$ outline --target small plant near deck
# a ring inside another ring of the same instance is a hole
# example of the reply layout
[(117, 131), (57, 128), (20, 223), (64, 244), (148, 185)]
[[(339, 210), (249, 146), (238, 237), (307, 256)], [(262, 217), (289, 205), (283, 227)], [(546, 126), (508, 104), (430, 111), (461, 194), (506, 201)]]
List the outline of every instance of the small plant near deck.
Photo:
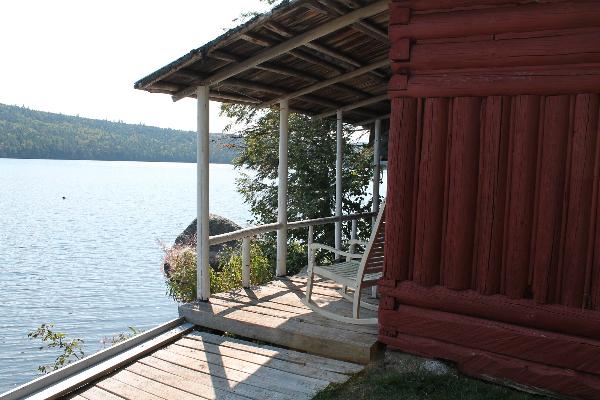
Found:
[(195, 249), (188, 246), (172, 246), (174, 247), (164, 249), (165, 253), (163, 264), (170, 266), (164, 270), (167, 289), (167, 295), (178, 302), (189, 302), (196, 299), (197, 287), (196, 262), (197, 258)]
[[(179, 303), (196, 301), (197, 295), (196, 250), (188, 246), (175, 246), (164, 249), (165, 253), (163, 264), (169, 266), (164, 270), (167, 289), (167, 295)], [(219, 270), (210, 269), (211, 293), (217, 293), (227, 291), (241, 287), (242, 283), (242, 271), (240, 250), (237, 246), (224, 248), (219, 255)], [(267, 257), (263, 254), (262, 246), (253, 242), (250, 247), (250, 282), (254, 285), (265, 283), (274, 278), (274, 267)]]
[(104, 347), (109, 347), (127, 340), (139, 334), (144, 332), (144, 331), (134, 326), (129, 326), (127, 332), (122, 332), (115, 335), (102, 338), (101, 342)]
[[(28, 333), (28, 338), (41, 340), (43, 345), (39, 347), (40, 350), (49, 349), (58, 349), (60, 353), (55, 360), (54, 364), (42, 365), (38, 366), (38, 371), (45, 374), (61, 368), (84, 357), (84, 340), (79, 338), (69, 339), (66, 333), (56, 331), (53, 324), (42, 324), (35, 330)], [(130, 325), (129, 331), (108, 337), (103, 338), (101, 342), (104, 347), (109, 347), (124, 341), (143, 332), (144, 331)]]
[(42, 365), (38, 367), (39, 372), (46, 373), (56, 370), (72, 362), (79, 360), (84, 357), (83, 345), (84, 341), (81, 339), (69, 339), (66, 333), (56, 331), (53, 324), (43, 324), (35, 330), (28, 333), (29, 339), (39, 339), (44, 343), (40, 348), (58, 349), (60, 353), (55, 360), (54, 364)]

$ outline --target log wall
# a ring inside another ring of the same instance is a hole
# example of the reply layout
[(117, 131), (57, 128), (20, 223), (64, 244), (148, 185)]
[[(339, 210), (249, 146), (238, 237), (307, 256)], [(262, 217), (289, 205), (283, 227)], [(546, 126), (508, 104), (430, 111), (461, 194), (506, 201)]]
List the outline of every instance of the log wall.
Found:
[(392, 108), (389, 144), (385, 274), (381, 282), (380, 341), (406, 351), (454, 360), (467, 373), (493, 376), (584, 398), (600, 398), (600, 328), (600, 1), (481, 1), (416, 0), (390, 2), (390, 57), (394, 74), (389, 85)]

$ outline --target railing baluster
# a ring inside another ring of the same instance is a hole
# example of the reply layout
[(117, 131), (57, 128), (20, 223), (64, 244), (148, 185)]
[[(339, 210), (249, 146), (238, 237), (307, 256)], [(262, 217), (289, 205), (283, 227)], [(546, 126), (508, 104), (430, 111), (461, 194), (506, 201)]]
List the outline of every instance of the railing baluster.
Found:
[[(355, 219), (352, 220), (351, 231), (351, 240), (356, 240), (357, 236), (357, 220)], [(350, 253), (354, 253), (355, 251), (355, 246), (356, 246), (353, 242), (350, 246), (349, 251)]]
[(250, 236), (242, 238), (242, 243), (242, 286), (247, 289), (250, 285)]
[(314, 227), (312, 224), (308, 229), (308, 258), (309, 258), (308, 262), (311, 263), (309, 262), (313, 261), (313, 251), (311, 248), (311, 244), (313, 243), (314, 237)]

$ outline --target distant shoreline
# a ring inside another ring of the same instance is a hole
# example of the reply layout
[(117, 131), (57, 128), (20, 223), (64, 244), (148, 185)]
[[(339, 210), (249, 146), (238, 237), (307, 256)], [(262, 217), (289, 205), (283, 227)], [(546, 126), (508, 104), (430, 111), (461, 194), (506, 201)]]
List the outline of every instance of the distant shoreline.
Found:
[[(196, 162), (197, 136), (194, 132), (86, 118), (33, 110), (23, 107), (0, 104), (0, 158), (30, 159), (83, 160), (114, 161), (165, 162), (177, 162), (192, 163)], [(220, 133), (211, 133), (209, 146), (210, 162), (222, 164), (232, 164), (233, 159), (239, 155), (244, 142), (240, 135)]]

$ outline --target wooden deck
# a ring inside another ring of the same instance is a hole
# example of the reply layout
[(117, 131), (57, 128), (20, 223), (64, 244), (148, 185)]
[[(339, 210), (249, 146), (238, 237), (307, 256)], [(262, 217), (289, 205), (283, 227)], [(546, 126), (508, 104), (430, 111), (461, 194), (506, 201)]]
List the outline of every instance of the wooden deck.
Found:
[(363, 367), (355, 364), (328, 359), (294, 351), (271, 347), (203, 332), (193, 331), (184, 336), (104, 378), (81, 389), (65, 398), (80, 400), (113, 400), (216, 399), (240, 400), (257, 399), (309, 399), (331, 383), (347, 381), (349, 375), (360, 371)]
[[(330, 384), (343, 382), (380, 354), (377, 326), (352, 325), (336, 322), (318, 315), (303, 304), (306, 277), (297, 276), (278, 279), (263, 286), (214, 295), (210, 301), (183, 305), (179, 309), (182, 318), (168, 322), (144, 333), (35, 380), (0, 396), (1, 400), (34, 399), (140, 400), (179, 399), (309, 399)], [(350, 315), (351, 303), (341, 297), (335, 284), (317, 281), (314, 288), (314, 301), (329, 311)], [(228, 335), (221, 335), (213, 330), (236, 335), (235, 339)], [(367, 317), (374, 316), (374, 312), (364, 310)]]
[[(266, 285), (250, 289), (242, 289), (227, 293), (213, 295), (209, 302), (187, 304), (179, 307), (180, 315), (188, 321), (194, 324), (285, 347), (335, 359), (364, 364), (374, 360), (380, 352), (380, 346), (377, 340), (378, 329), (376, 325), (363, 326), (340, 323), (320, 316), (301, 303), (305, 293), (306, 277), (295, 276), (278, 279)], [(351, 304), (337, 293), (338, 285), (319, 281), (315, 284), (313, 300), (328, 311), (340, 313), (347, 316), (351, 316)], [(376, 312), (363, 310), (365, 317), (376, 316)]]

